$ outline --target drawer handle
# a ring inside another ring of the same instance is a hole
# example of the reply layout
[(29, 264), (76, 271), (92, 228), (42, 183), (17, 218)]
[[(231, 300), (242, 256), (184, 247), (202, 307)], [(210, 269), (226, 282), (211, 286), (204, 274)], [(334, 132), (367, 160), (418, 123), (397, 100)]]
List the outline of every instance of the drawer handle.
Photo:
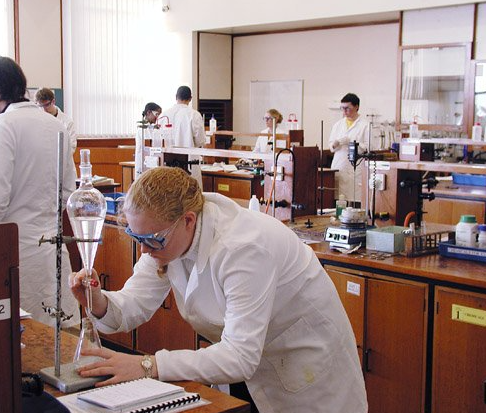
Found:
[(364, 353), (364, 360), (365, 372), (371, 372), (370, 365), (370, 358), (372, 350), (371, 349), (367, 349)]

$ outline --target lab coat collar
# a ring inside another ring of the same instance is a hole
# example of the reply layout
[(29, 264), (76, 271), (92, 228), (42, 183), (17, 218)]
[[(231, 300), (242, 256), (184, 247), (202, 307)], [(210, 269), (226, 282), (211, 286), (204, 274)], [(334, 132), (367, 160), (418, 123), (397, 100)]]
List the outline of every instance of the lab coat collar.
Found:
[(209, 259), (210, 249), (212, 244), (212, 240), (214, 236), (215, 226), (215, 221), (216, 213), (214, 204), (209, 202), (205, 199), (202, 213), (200, 213), (199, 217), (201, 220), (201, 233), (199, 243), (199, 248), (198, 255), (195, 266), (198, 273), (202, 273), (206, 266)]
[(37, 107), (34, 102), (29, 101), (25, 101), (23, 102), (11, 103), (7, 108), (5, 111), (5, 113), (22, 108), (28, 107), (32, 107), (37, 108)]

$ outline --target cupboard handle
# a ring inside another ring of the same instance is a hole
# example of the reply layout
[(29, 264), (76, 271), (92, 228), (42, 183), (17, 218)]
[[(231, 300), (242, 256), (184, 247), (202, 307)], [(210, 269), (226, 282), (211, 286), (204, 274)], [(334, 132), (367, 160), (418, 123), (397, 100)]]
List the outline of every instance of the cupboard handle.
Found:
[(367, 349), (364, 353), (364, 362), (365, 372), (371, 372), (370, 366), (369, 365), (369, 361), (372, 349)]
[(104, 273), (100, 273), (99, 278), (100, 278), (100, 282), (102, 289), (107, 290), (109, 275)]
[(170, 295), (169, 297), (168, 295), (165, 300), (163, 302), (161, 306), (161, 308), (165, 309), (166, 310), (170, 310), (172, 306), (171, 299)]

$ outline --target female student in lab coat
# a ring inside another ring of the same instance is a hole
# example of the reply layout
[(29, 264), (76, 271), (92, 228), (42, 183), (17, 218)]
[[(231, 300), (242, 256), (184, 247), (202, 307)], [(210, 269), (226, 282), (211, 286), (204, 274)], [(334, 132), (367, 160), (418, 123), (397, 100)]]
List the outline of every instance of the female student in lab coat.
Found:
[[(165, 381), (192, 380), (205, 383), (224, 384), (245, 381), (259, 412), (340, 413), (367, 412), (367, 405), (364, 383), (352, 329), (333, 284), (310, 247), (301, 242), (297, 235), (275, 218), (243, 208), (230, 199), (217, 193), (202, 193), (195, 179), (179, 168), (158, 167), (147, 171), (130, 187), (123, 209), (128, 225), (127, 233), (140, 242), (142, 255), (134, 268), (133, 274), (120, 292), (102, 291), (98, 287), (93, 290), (93, 310), (99, 330), (108, 333), (130, 330), (149, 320), (172, 289), (180, 314), (196, 331), (214, 344), (207, 348), (169, 351), (162, 349), (148, 359), (154, 364), (148, 371), (141, 366), (142, 356), (124, 354), (105, 349), (91, 350), (85, 353), (100, 356), (104, 359), (80, 369), (81, 376), (112, 375), (103, 385), (139, 378), (147, 374)], [(82, 283), (83, 271), (71, 277), (72, 291), (82, 305), (86, 304)]]
[[(43, 310), (42, 302), (49, 306), (56, 306), (56, 247), (48, 243), (39, 247), (38, 241), (43, 235), (49, 238), (57, 233), (57, 172), (58, 158), (57, 138), (58, 132), (64, 132), (64, 149), (62, 153), (63, 175), (63, 204), (75, 188), (75, 169), (67, 131), (63, 124), (50, 114), (40, 111), (36, 105), (25, 98), (26, 86), (26, 78), (20, 67), (11, 59), (0, 56), (0, 222), (15, 222), (19, 227), (19, 262), (20, 306), (32, 314), (33, 318), (45, 324), (55, 325), (55, 319)], [(62, 310), (73, 318), (63, 321), (62, 326), (67, 327), (78, 324), (80, 320), (78, 304), (70, 292), (68, 280), (71, 269), (67, 248), (62, 246)]]
[[(273, 119), (275, 119), (276, 129), (276, 134), (284, 134), (288, 132), (280, 126), (283, 119), (283, 117), (279, 111), (275, 109), (269, 109), (266, 113), (263, 119), (265, 120), (266, 128), (260, 132), (262, 133), (269, 134), (273, 134)], [(258, 153), (268, 153), (272, 151), (272, 136), (268, 136), (259, 136), (254, 147), (253, 152)]]
[(338, 195), (343, 194), (348, 202), (361, 202), (361, 165), (356, 168), (356, 175), (348, 157), (348, 143), (355, 141), (359, 144), (359, 153), (367, 151), (368, 123), (358, 113), (360, 101), (357, 95), (348, 92), (341, 100), (341, 109), (343, 112), (343, 118), (334, 124), (331, 131), (329, 142), (330, 150), (334, 153), (331, 168), (338, 170), (336, 177), (337, 177)]

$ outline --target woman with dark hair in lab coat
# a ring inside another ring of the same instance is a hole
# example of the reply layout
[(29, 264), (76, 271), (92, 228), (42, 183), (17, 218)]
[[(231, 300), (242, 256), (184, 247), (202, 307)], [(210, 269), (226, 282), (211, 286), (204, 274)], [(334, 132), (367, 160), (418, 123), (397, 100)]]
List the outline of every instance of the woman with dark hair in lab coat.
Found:
[[(146, 376), (166, 381), (192, 380), (205, 383), (221, 384), (245, 382), (259, 412), (340, 413), (363, 413), (367, 411), (365, 388), (353, 332), (334, 286), (311, 248), (303, 243), (294, 232), (273, 217), (241, 207), (229, 198), (216, 193), (202, 193), (195, 179), (179, 168), (158, 167), (147, 171), (130, 187), (123, 209), (128, 225), (126, 233), (140, 243), (142, 254), (134, 268), (134, 273), (119, 292), (103, 291), (98, 287), (93, 289), (92, 312), (96, 317), (96, 326), (104, 333), (129, 331), (149, 320), (172, 289), (181, 316), (200, 334), (214, 344), (197, 350), (158, 350), (155, 355), (142, 356), (123, 354), (107, 349), (89, 350), (85, 354), (100, 356), (103, 360), (81, 368), (81, 376), (112, 376), (100, 385), (106, 385)], [(82, 305), (86, 305), (82, 271), (71, 276), (72, 291)]]
[[(56, 304), (56, 249), (54, 245), (43, 244), (40, 248), (38, 242), (42, 235), (49, 237), (57, 233), (57, 165), (58, 149), (57, 140), (58, 132), (64, 132), (64, 149), (61, 155), (63, 168), (63, 204), (75, 188), (75, 169), (67, 130), (63, 124), (53, 116), (38, 109), (37, 105), (25, 98), (26, 88), (26, 78), (20, 67), (12, 59), (0, 56), (0, 222), (15, 222), (19, 229), (19, 254), (20, 306), (32, 314), (33, 318), (46, 324), (55, 325), (55, 319), (43, 310), (42, 302), (51, 307)], [(68, 320), (63, 320), (62, 327), (69, 327), (80, 322), (79, 308), (69, 289), (68, 279), (71, 269), (67, 248), (63, 245), (62, 254), (62, 310), (73, 317)]]

